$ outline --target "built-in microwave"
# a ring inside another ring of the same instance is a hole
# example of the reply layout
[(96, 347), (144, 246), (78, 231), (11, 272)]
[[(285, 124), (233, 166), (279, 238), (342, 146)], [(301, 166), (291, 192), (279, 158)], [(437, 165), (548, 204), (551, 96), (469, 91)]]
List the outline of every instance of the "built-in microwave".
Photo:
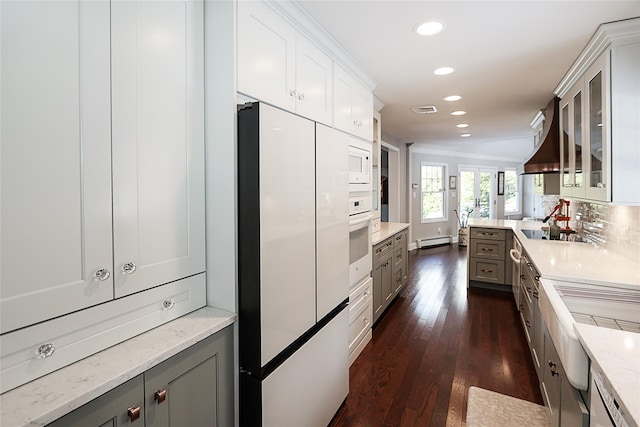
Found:
[(368, 191), (371, 189), (372, 157), (372, 144), (367, 141), (350, 138), (349, 141), (349, 175), (350, 191)]

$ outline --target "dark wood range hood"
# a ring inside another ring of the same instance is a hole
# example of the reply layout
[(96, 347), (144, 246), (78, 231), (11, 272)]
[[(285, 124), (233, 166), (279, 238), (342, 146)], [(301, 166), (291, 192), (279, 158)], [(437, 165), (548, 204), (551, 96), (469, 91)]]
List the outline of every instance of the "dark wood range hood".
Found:
[(559, 104), (560, 98), (554, 97), (547, 106), (544, 114), (545, 118), (541, 142), (534, 154), (524, 164), (524, 174), (553, 173), (557, 173), (561, 171), (560, 156), (560, 140), (559, 117)]

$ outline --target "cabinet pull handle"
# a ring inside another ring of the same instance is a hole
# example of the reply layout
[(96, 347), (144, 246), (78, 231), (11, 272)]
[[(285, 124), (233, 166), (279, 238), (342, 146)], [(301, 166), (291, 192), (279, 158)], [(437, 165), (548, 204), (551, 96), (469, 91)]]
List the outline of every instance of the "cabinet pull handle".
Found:
[(107, 269), (101, 268), (97, 270), (96, 270), (94, 274), (94, 281), (103, 281), (107, 280), (110, 276), (111, 272)]
[(133, 406), (128, 408), (127, 413), (128, 416), (131, 422), (135, 421), (140, 417), (141, 407), (139, 406)]
[(559, 374), (557, 370), (553, 369), (550, 370), (552, 376), (558, 376)]
[(135, 263), (131, 262), (126, 262), (122, 267), (122, 274), (124, 275), (133, 274), (136, 270), (137, 267)]
[(539, 295), (539, 292), (534, 290), (532, 294), (534, 298), (538, 299)]
[(52, 356), (56, 350), (54, 344), (50, 343), (49, 343), (41, 345), (38, 349), (37, 352), (38, 357), (42, 359), (48, 358)]
[(493, 271), (494, 270), (485, 269), (481, 269), (482, 272), (488, 273), (492, 273)]
[(159, 404), (166, 400), (167, 389), (161, 389), (163, 390), (159, 390), (154, 393), (154, 397), (155, 401)]

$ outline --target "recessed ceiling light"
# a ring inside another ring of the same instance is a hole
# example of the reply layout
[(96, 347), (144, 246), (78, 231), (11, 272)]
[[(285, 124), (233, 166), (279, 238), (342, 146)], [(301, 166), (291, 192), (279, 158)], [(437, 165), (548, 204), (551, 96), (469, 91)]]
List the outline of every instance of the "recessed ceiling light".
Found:
[(451, 102), (460, 100), (462, 97), (458, 95), (452, 95), (444, 98), (445, 101), (447, 101)]
[(459, 135), (462, 137), (469, 137), (472, 135), (469, 133), (463, 133)]
[(417, 34), (425, 36), (432, 35), (436, 34), (440, 32), (444, 29), (444, 24), (440, 22), (436, 21), (430, 21), (419, 25), (414, 29)]
[(449, 67), (440, 67), (442, 68), (435, 69), (433, 72), (434, 74), (439, 75), (447, 75), (453, 73), (454, 69), (455, 68)]
[(466, 111), (461, 111), (462, 110), (458, 111), (455, 111), (450, 114), (456, 116), (467, 114), (466, 113)]
[(456, 127), (461, 128), (465, 128), (469, 127), (469, 124), (467, 123), (459, 123), (461, 124), (457, 124)]

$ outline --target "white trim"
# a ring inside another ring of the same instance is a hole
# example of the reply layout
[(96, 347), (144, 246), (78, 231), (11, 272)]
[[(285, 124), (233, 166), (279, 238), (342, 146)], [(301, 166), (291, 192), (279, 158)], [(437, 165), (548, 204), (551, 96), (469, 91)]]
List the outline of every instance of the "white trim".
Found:
[(586, 46), (554, 90), (554, 92), (558, 97), (563, 98), (569, 90), (583, 75), (586, 71), (610, 45), (621, 45), (640, 41), (640, 18), (634, 18), (600, 25)]
[(523, 159), (519, 158), (502, 157), (493, 155), (487, 155), (461, 152), (435, 149), (420, 147), (416, 147), (412, 150), (414, 153), (425, 154), (438, 155), (459, 158), (463, 158), (484, 160), (488, 160), (510, 162), (514, 162), (521, 163)]
[(383, 101), (374, 94), (373, 97), (374, 110), (379, 113), (384, 108), (385, 104)]
[[(422, 161), (420, 163), (420, 180), (419, 185), (420, 193), (420, 221), (422, 224), (429, 223), (433, 223), (448, 222), (448, 198), (449, 194), (448, 183), (448, 164), (446, 163)], [(443, 212), (444, 216), (435, 218), (430, 218), (426, 219), (422, 217), (422, 195), (423, 191), (422, 186), (422, 166), (426, 166), (443, 167), (443, 189), (442, 193), (443, 201)]]

